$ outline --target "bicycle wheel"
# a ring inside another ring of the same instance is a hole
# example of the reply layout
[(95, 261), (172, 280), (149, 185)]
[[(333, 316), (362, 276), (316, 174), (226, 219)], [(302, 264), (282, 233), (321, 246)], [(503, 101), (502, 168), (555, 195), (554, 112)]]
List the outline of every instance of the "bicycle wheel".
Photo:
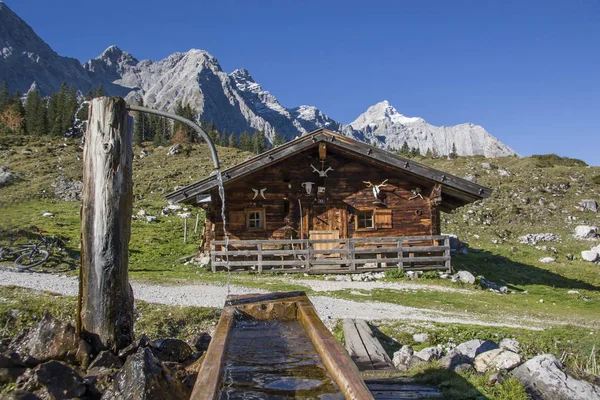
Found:
[(16, 267), (20, 269), (27, 269), (41, 264), (45, 262), (49, 257), (49, 253), (45, 250), (38, 249), (40, 250), (28, 252), (18, 257), (14, 262)]

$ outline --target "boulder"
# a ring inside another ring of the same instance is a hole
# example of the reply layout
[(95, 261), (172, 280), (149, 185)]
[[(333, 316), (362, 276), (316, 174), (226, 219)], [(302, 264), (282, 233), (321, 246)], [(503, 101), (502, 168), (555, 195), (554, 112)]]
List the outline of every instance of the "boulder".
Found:
[(180, 144), (176, 144), (172, 146), (168, 149), (167, 155), (174, 155), (179, 154), (181, 146)]
[(428, 341), (429, 339), (429, 334), (425, 333), (420, 333), (416, 334), (412, 334), (414, 335), (412, 337), (415, 342), (423, 343)]
[(517, 340), (510, 338), (504, 338), (498, 343), (499, 347), (499, 348), (508, 350), (517, 353), (521, 352), (520, 351), (520, 344)]
[(554, 356), (550, 354), (545, 354), (536, 356), (513, 370), (511, 374), (523, 384), (526, 391), (530, 394), (533, 399), (548, 400), (583, 400), (600, 399), (600, 387), (592, 384), (586, 381), (575, 379), (564, 372), (562, 363)]
[(44, 399), (52, 400), (67, 399), (76, 399), (81, 397), (86, 391), (86, 386), (81, 376), (73, 369), (64, 363), (57, 361), (50, 361), (39, 365), (22, 376), (21, 388), (27, 392), (31, 392)]
[(158, 222), (158, 218), (155, 216), (146, 215), (145, 217), (147, 222), (149, 223)]
[(123, 349), (119, 351), (118, 356), (121, 360), (124, 360), (131, 355), (136, 353), (140, 347), (148, 347), (152, 344), (150, 340), (146, 334), (142, 334), (138, 339)]
[(504, 349), (494, 349), (482, 353), (476, 356), (473, 363), (475, 368), (478, 372), (483, 373), (491, 370), (495, 371), (500, 370), (510, 370), (518, 366), (521, 362), (521, 358), (517, 353)]
[(202, 332), (196, 339), (194, 343), (194, 346), (198, 352), (203, 352), (207, 350), (211, 340), (211, 337), (209, 333), (206, 332)]
[(551, 257), (543, 257), (539, 259), (540, 262), (545, 263), (550, 263), (555, 261), (555, 259)]
[(579, 205), (582, 210), (585, 211), (591, 211), (597, 213), (598, 211), (598, 203), (594, 200), (582, 200)]
[(102, 400), (123, 399), (142, 399), (149, 400), (172, 399), (189, 399), (191, 393), (189, 389), (181, 382), (174, 379), (160, 361), (154, 357), (150, 348), (144, 348), (140, 347), (136, 353), (128, 357), (124, 365), (117, 374), (111, 387), (102, 395)]
[(96, 369), (103, 368), (113, 369), (117, 369), (121, 368), (122, 364), (121, 360), (111, 351), (105, 350), (106, 351), (101, 351), (91, 363), (88, 369), (89, 370), (96, 368)]
[(64, 322), (52, 317), (50, 313), (46, 313), (42, 319), (32, 328), (21, 332), (10, 344), (10, 349), (17, 352), (22, 356), (26, 355), (30, 357), (30, 361), (37, 364), (52, 360), (57, 360), (79, 365), (85, 368), (89, 365), (91, 347), (77, 336), (75, 328), (70, 324)]
[(182, 362), (189, 358), (193, 355), (193, 349), (185, 342), (183, 340), (171, 338), (157, 339), (152, 343), (152, 347), (157, 351), (153, 352), (157, 358), (158, 358), (162, 361)]
[(595, 226), (588, 226), (580, 225), (575, 228), (575, 230), (574, 237), (580, 239), (586, 239), (595, 238), (599, 229)]
[(599, 256), (598, 252), (594, 250), (588, 250), (586, 251), (582, 251), (581, 254), (582, 259), (589, 262), (595, 262), (597, 259), (598, 261)]
[(423, 349), (418, 352), (414, 353), (414, 356), (426, 362), (429, 362), (433, 360), (437, 360), (441, 358), (443, 354), (443, 352), (440, 348), (436, 347), (428, 347)]
[(467, 357), (472, 361), (478, 355), (487, 351), (493, 350), (498, 348), (498, 345), (494, 342), (490, 340), (483, 341), (478, 339), (474, 339), (460, 344), (453, 350)]
[(475, 283), (475, 276), (471, 273), (467, 271), (458, 271), (455, 275), (455, 277), (459, 280), (464, 283), (473, 284)]
[(16, 177), (8, 167), (4, 166), (0, 166), (0, 188), (1, 188), (8, 185), (12, 181), (17, 178)]
[(398, 370), (402, 371), (406, 371), (411, 367), (424, 361), (414, 355), (414, 351), (410, 345), (404, 345), (400, 350), (394, 353), (392, 361), (394, 365)]
[(439, 360), (439, 364), (441, 368), (450, 370), (458, 372), (467, 370), (472, 369), (472, 359), (462, 354), (455, 349), (451, 351), (446, 355)]
[(477, 183), (477, 177), (475, 175), (466, 173), (464, 177), (463, 179), (464, 179), (471, 182), (476, 183)]

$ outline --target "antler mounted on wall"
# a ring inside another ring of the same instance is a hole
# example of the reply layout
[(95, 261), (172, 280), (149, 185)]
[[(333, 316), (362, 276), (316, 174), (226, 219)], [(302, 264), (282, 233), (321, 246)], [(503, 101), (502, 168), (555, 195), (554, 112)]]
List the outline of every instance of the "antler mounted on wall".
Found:
[(381, 194), (381, 189), (379, 188), (387, 186), (386, 181), (387, 183), (388, 179), (385, 179), (384, 181), (377, 185), (372, 183), (369, 181), (363, 181), (363, 183), (367, 184), (367, 188), (372, 188), (375, 199), (379, 200), (380, 192)]

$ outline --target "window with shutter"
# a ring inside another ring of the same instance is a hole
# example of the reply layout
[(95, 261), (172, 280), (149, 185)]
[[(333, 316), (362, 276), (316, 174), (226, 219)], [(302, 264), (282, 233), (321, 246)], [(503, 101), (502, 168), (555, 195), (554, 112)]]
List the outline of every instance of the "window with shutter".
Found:
[(392, 217), (392, 210), (388, 209), (377, 209), (375, 212), (375, 224), (376, 228), (381, 229), (389, 229), (393, 228)]

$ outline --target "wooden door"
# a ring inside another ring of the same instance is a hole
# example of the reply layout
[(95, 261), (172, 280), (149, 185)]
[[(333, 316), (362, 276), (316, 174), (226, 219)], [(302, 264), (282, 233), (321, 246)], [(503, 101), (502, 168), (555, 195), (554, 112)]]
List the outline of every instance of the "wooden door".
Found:
[[(321, 206), (314, 205), (311, 211), (311, 225), (309, 233), (309, 237), (314, 240), (319, 239), (335, 239), (346, 238), (347, 234), (347, 227), (346, 208)], [(332, 243), (315, 243), (312, 247), (316, 250), (327, 250), (340, 248), (340, 245), (337, 241)], [(339, 253), (329, 254), (329, 257), (340, 257)]]

